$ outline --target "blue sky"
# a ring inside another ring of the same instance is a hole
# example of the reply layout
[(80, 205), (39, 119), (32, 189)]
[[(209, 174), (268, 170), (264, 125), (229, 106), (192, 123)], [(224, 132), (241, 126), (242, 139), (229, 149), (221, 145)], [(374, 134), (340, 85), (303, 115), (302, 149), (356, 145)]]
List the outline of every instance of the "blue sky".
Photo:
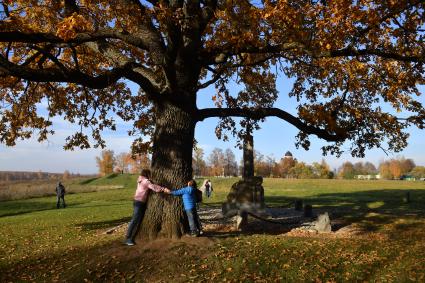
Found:
[[(356, 162), (361, 161), (363, 162), (368, 161), (374, 163), (377, 167), (381, 161), (402, 156), (413, 159), (417, 165), (425, 166), (425, 152), (423, 148), (425, 145), (425, 130), (420, 130), (412, 127), (408, 131), (410, 135), (408, 147), (404, 151), (397, 153), (388, 153), (388, 155), (381, 149), (367, 150), (365, 158), (353, 158), (349, 152), (344, 153), (339, 159), (334, 156), (322, 156), (321, 147), (327, 144), (326, 142), (314, 136), (310, 138), (311, 143), (310, 150), (307, 151), (302, 148), (297, 149), (295, 145), (295, 136), (299, 133), (296, 128), (283, 120), (273, 117), (269, 117), (261, 126), (260, 130), (254, 132), (254, 148), (265, 155), (272, 156), (278, 161), (289, 150), (298, 160), (310, 163), (320, 161), (323, 157), (332, 168), (338, 168), (343, 162), (347, 161)], [(200, 146), (205, 149), (207, 156), (214, 147), (227, 148), (233, 149), (236, 155), (238, 160), (242, 157), (242, 152), (238, 149), (234, 147), (236, 141), (223, 142), (218, 140), (213, 133), (218, 120), (212, 118), (197, 124), (195, 136), (198, 141)], [(296, 113), (296, 98), (288, 98), (288, 93), (292, 87), (292, 81), (284, 77), (278, 77), (277, 82), (277, 88), (280, 94), (275, 106), (285, 110), (295, 115)], [(211, 99), (207, 99), (213, 90), (201, 91), (198, 101), (198, 107), (212, 107)], [(422, 95), (417, 99), (425, 106), (425, 87), (420, 87)], [(348, 144), (342, 147), (348, 150)]]
[[(0, 171), (41, 171), (62, 173), (66, 170), (75, 173), (89, 174), (97, 172), (95, 157), (100, 155), (100, 149), (92, 149), (69, 151), (63, 151), (64, 139), (77, 128), (57, 116), (54, 121), (55, 136), (50, 136), (47, 142), (39, 143), (35, 140), (19, 141), (15, 147), (7, 147), (0, 144)], [(417, 165), (425, 166), (425, 152), (423, 148), (425, 144), (425, 131), (414, 128), (408, 130), (411, 135), (408, 146), (403, 152), (387, 155), (381, 149), (367, 150), (365, 159), (353, 159), (349, 153), (344, 154), (339, 158), (331, 156), (322, 157), (320, 147), (326, 143), (314, 137), (311, 138), (311, 147), (309, 151), (295, 148), (295, 137), (298, 132), (296, 128), (282, 120), (275, 118), (268, 118), (260, 130), (254, 132), (254, 148), (264, 155), (272, 156), (278, 161), (289, 149), (298, 160), (310, 163), (324, 158), (332, 168), (337, 168), (345, 161), (369, 161), (377, 165), (383, 160), (401, 156), (414, 159)], [(239, 161), (243, 153), (235, 147), (236, 143), (234, 139), (224, 142), (217, 139), (214, 132), (218, 119), (210, 118), (198, 123), (195, 132), (195, 137), (200, 147), (204, 148), (206, 160), (213, 148), (218, 147), (224, 149), (231, 148), (234, 152)], [(112, 149), (115, 153), (128, 152), (133, 138), (126, 134), (129, 124), (118, 120), (117, 132), (105, 131), (104, 135), (108, 149)], [(278, 78), (278, 89), (281, 95), (275, 105), (295, 115), (295, 100), (288, 98), (287, 94), (291, 86), (290, 81), (284, 78)], [(216, 91), (211, 88), (200, 92), (198, 96), (198, 108), (213, 107), (211, 97)], [(423, 95), (418, 99), (425, 105), (425, 99)], [(133, 85), (132, 89), (137, 90)]]

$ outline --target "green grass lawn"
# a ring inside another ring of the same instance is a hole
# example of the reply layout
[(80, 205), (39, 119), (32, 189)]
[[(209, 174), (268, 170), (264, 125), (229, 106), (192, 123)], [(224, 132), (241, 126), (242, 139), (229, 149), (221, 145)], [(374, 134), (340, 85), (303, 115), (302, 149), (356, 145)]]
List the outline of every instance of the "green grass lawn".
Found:
[[(93, 192), (71, 194), (66, 196), (68, 207), (64, 209), (55, 209), (55, 197), (46, 197), (0, 202), (0, 282), (16, 281), (81, 282), (85, 281), (142, 282), (236, 282), (335, 281), (402, 282), (425, 281), (425, 182), (389, 181), (301, 180), (265, 179), (264, 184), (267, 206), (280, 206), (288, 204), (299, 198), (317, 208), (336, 211), (335, 216), (367, 228), (362, 235), (339, 238), (321, 234), (302, 237), (261, 233), (232, 233), (194, 239), (185, 237), (178, 241), (161, 239), (150, 243), (140, 243), (133, 247), (122, 246), (123, 233), (103, 234), (106, 229), (128, 221), (132, 212), (132, 199), (137, 175), (112, 175), (108, 177), (83, 181), (81, 186), (120, 186), (124, 188)], [(212, 178), (214, 193), (210, 199), (204, 201), (210, 205), (220, 205), (225, 199), (230, 187), (237, 179)], [(412, 201), (408, 203), (403, 201), (408, 190)]]

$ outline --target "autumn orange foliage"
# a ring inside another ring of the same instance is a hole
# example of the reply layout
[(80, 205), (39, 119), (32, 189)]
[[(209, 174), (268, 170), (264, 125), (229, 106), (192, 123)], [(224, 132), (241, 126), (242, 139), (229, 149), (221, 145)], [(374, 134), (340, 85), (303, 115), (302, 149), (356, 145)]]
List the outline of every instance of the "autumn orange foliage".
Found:
[[(416, 124), (423, 128), (424, 109), (414, 96), (420, 94), (416, 86), (423, 83), (424, 48), (423, 43), (424, 5), (422, 1), (267, 1), (255, 4), (244, 1), (171, 2), (109, 1), (3, 1), (0, 30), (0, 65), (2, 112), (0, 141), (12, 146), (18, 138), (30, 138), (34, 133), (29, 129), (38, 129), (38, 139), (43, 140), (53, 133), (50, 117), (58, 115), (91, 129), (95, 145), (105, 146), (100, 132), (105, 128), (115, 128), (115, 122), (107, 116), (108, 111), (113, 111), (126, 120), (133, 120), (135, 128), (133, 132), (152, 133), (153, 116), (148, 106), (157, 103), (161, 93), (171, 92), (177, 96), (182, 85), (176, 78), (192, 70), (179, 69), (178, 60), (191, 64), (193, 75), (191, 81), (193, 95), (202, 88), (215, 83), (218, 93), (212, 97), (220, 109), (198, 112), (198, 120), (213, 116), (241, 116), (258, 119), (268, 116), (278, 116), (299, 128), (298, 144), (308, 148), (308, 134), (315, 134), (325, 139), (337, 141), (337, 146), (324, 147), (325, 151), (338, 153), (341, 140), (354, 140), (351, 148), (354, 155), (362, 155), (366, 147), (380, 146), (383, 137), (390, 138), (389, 149), (398, 151), (406, 145), (407, 136), (403, 131), (408, 124)], [(290, 95), (299, 98), (298, 118), (281, 111), (248, 112), (248, 107), (256, 109), (272, 106), (278, 95), (275, 86), (276, 76), (275, 67), (296, 80)], [(78, 132), (67, 139), (66, 148), (91, 146), (87, 133)], [(235, 77), (246, 88), (237, 94), (230, 93), (227, 84), (228, 78)], [(381, 103), (388, 103), (398, 112), (408, 110), (410, 114), (401, 120), (381, 107)], [(137, 95), (131, 94), (121, 79), (135, 81), (142, 91)], [(36, 111), (41, 101), (49, 101), (47, 118)], [(146, 150), (150, 143), (139, 139), (134, 143), (137, 151)], [(223, 119), (220, 128), (234, 128), (233, 119)], [(196, 59), (183, 56), (186, 51), (196, 55)], [(218, 129), (217, 135), (227, 135)]]

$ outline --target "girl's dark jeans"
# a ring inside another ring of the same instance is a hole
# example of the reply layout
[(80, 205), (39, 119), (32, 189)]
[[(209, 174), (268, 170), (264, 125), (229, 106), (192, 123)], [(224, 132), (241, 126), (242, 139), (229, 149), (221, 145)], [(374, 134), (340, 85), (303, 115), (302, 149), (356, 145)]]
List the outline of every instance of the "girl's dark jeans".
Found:
[(146, 209), (146, 203), (139, 201), (134, 200), (134, 209), (132, 218), (129, 224), (128, 229), (126, 236), (127, 240), (132, 240), (133, 242), (136, 235), (144, 216)]

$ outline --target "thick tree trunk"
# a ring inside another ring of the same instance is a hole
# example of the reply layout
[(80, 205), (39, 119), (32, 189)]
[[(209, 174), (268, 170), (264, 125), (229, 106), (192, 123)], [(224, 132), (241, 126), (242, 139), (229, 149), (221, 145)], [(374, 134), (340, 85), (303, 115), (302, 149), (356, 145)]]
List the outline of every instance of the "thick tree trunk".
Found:
[[(152, 170), (152, 178), (153, 182), (172, 189), (178, 188), (186, 186), (188, 180), (192, 179), (192, 151), (194, 138), (195, 122), (190, 112), (174, 105), (166, 102), (156, 106), (156, 127), (153, 139)], [(188, 229), (182, 204), (181, 197), (176, 197), (169, 195), (155, 193), (151, 192), (149, 198), (146, 213), (140, 231), (139, 236), (144, 240), (148, 240), (158, 238), (180, 238), (184, 232)]]

